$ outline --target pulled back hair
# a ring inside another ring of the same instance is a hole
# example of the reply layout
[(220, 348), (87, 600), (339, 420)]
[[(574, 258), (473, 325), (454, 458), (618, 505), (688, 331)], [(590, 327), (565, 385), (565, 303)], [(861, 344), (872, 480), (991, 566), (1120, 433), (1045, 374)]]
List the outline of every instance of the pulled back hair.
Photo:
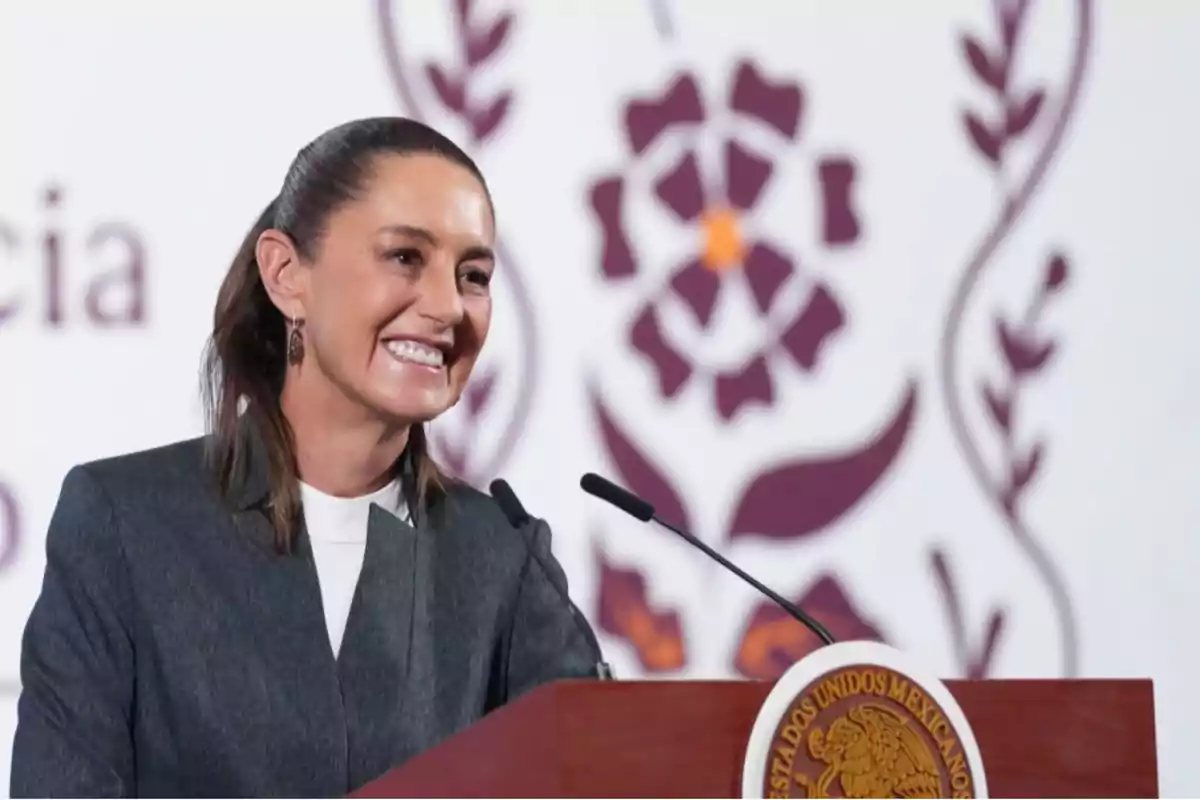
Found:
[[(482, 173), (468, 155), (444, 135), (417, 121), (396, 116), (354, 120), (329, 130), (301, 149), (288, 169), (280, 194), (270, 202), (245, 236), (219, 289), (202, 374), (203, 392), (208, 431), (207, 462), (221, 492), (228, 500), (250, 457), (246, 425), (261, 445), (267, 468), (269, 492), (267, 507), (278, 550), (289, 551), (301, 513), (298, 472), (293, 434), (280, 403), (287, 363), (287, 321), (270, 299), (260, 275), (255, 253), (260, 234), (272, 228), (287, 235), (304, 261), (311, 261), (319, 250), (331, 214), (366, 191), (378, 156), (433, 153), (469, 170), (488, 191)], [(450, 479), (432, 458), (423, 426), (414, 423), (396, 471), (404, 480), (406, 499), (413, 514), (424, 514), (428, 504), (444, 493)]]

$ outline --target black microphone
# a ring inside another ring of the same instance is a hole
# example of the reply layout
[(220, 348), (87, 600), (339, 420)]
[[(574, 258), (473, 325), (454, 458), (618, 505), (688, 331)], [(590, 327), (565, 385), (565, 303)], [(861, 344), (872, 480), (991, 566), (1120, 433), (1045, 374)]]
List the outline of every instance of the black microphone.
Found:
[[(609, 664), (604, 661), (603, 654), (594, 632), (570, 597), (565, 582), (565, 578), (547, 565), (533, 543), (529, 542), (524, 533), (525, 526), (533, 521), (533, 517), (527, 512), (507, 482), (502, 479), (495, 479), (489, 486), (490, 493), (511, 525), (519, 531), (523, 542), (563, 601), (568, 607), (573, 621), (594, 655), (597, 678), (604, 680), (613, 679), (613, 673)], [(556, 575), (562, 579), (556, 581)]]
[(607, 502), (643, 522), (653, 521), (684, 539), (772, 600), (791, 616), (803, 624), (826, 644), (833, 644), (836, 640), (823, 625), (787, 599), (781, 596), (752, 577), (693, 535), (658, 517), (652, 504), (608, 480), (593, 473), (587, 473), (580, 479), (580, 486), (586, 492)]

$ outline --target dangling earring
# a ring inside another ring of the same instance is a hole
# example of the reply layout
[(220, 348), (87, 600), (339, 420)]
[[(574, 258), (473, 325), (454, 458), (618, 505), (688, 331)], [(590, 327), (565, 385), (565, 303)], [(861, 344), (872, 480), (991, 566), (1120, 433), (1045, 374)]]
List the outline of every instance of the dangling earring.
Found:
[(293, 317), (289, 324), (289, 331), (287, 343), (287, 359), (289, 364), (293, 366), (297, 366), (303, 361), (305, 354), (305, 347), (302, 332), (304, 325), (304, 320)]

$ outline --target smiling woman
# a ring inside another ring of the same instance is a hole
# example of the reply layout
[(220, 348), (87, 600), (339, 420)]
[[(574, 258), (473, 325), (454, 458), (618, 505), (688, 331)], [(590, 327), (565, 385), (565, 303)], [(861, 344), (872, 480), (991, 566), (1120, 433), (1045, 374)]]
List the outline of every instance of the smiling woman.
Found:
[[(357, 496), (377, 488), (406, 447), (414, 471), (414, 509), (447, 481), (427, 453), (422, 425), (456, 403), (485, 341), (490, 323), (494, 228), (492, 203), (482, 176), (468, 156), (438, 132), (410, 120), (384, 118), (350, 123), (329, 131), (298, 153), (280, 192), (248, 234), (219, 293), (208, 370), (208, 395), (216, 436), (211, 450), (227, 493), (239, 452), (238, 398), (269, 398), (248, 408), (269, 436), (275, 533), (286, 546), (299, 511), (293, 471), (298, 468), (310, 484), (336, 495)], [(345, 465), (328, 450), (343, 448), (348, 427), (362, 437), (355, 449), (372, 457)], [(314, 431), (293, 449), (285, 427)]]
[(469, 157), (441, 134), (411, 119), (379, 118), (353, 121), (325, 133), (298, 153), (279, 192), (247, 235), (220, 289), (205, 371), (211, 432), (198, 439), (76, 467), (67, 475), (47, 537), (47, 563), (42, 590), (26, 628), (21, 661), (23, 687), (12, 764), (12, 796), (342, 796), (535, 685), (559, 678), (594, 676), (595, 660), (584, 630), (557, 593), (565, 578), (550, 552), (550, 529), (537, 519), (517, 531), (490, 499), (446, 476), (430, 458), (422, 425), (456, 404), (488, 334), (495, 214), (484, 179)]

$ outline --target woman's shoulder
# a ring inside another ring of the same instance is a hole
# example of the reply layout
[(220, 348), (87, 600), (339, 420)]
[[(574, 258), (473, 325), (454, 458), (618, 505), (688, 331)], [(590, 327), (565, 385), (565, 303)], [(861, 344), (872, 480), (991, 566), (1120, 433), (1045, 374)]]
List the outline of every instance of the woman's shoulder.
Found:
[(495, 530), (512, 528), (499, 506), (491, 497), (468, 484), (455, 481), (444, 486), (444, 495), (431, 509), (431, 513), (440, 517), (441, 522), (458, 528)]
[(70, 470), (68, 478), (74, 475), (84, 476), (99, 484), (106, 494), (123, 496), (135, 495), (160, 496), (174, 489), (196, 490), (199, 482), (204, 480), (205, 464), (205, 437), (196, 437), (141, 450), (80, 463)]
[(76, 464), (66, 473), (47, 534), (47, 553), (79, 563), (92, 559), (112, 559), (114, 553), (127, 552), (129, 542), (148, 527), (161, 528), (161, 520), (169, 518), (181, 524), (164, 527), (170, 530), (187, 527), (188, 515), (198, 509), (197, 503), (211, 502), (204, 498), (204, 440), (198, 438)]
[(453, 532), (473, 549), (490, 552), (495, 556), (524, 557), (526, 546), (522, 539), (523, 533), (507, 518), (499, 505), (492, 497), (467, 484), (455, 482), (447, 486), (445, 496), (436, 508), (432, 510), (440, 527)]
[(94, 510), (101, 506), (109, 515), (138, 517), (147, 513), (154, 517), (165, 510), (175, 514), (187, 509), (211, 505), (215, 496), (210, 487), (216, 485), (207, 476), (205, 456), (205, 437), (198, 437), (122, 454), (79, 463), (71, 468), (64, 477), (58, 504), (69, 507), (83, 505)]

